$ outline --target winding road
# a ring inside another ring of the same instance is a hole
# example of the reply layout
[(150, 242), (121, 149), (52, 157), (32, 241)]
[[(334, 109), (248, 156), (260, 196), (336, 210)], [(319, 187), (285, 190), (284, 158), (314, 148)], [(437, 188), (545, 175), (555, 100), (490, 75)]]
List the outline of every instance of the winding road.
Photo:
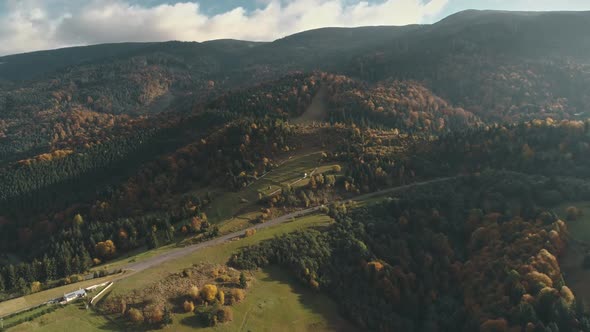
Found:
[[(122, 267), (122, 269), (135, 272), (139, 272), (173, 259), (179, 258), (205, 248), (221, 244), (244, 234), (244, 230), (231, 233), (200, 243), (180, 248), (174, 249), (157, 256), (149, 258), (143, 261), (129, 264)], [(458, 178), (462, 176), (455, 176), (435, 179), (382, 190), (354, 197), (349, 200), (358, 201), (386, 194), (404, 191), (416, 187), (444, 182)], [(281, 224), (317, 211), (321, 208), (319, 206), (297, 211), (281, 216), (260, 224), (257, 224), (248, 228), (258, 230)], [(130, 274), (128, 273), (121, 276), (119, 279), (128, 277)]]
[[(127, 272), (110, 280), (112, 283), (128, 277), (139, 272), (161, 264), (190, 254), (202, 249), (222, 244), (244, 234), (244, 230), (242, 230), (220, 236), (216, 238), (196, 244), (180, 248), (172, 249), (159, 255), (148, 258), (140, 262), (131, 262), (119, 268)], [(391, 188), (354, 197), (346, 201), (358, 201), (391, 193), (401, 192), (412, 188), (444, 182), (462, 177), (462, 176), (440, 178)], [(263, 229), (291, 221), (295, 219), (318, 211), (321, 207), (318, 206), (290, 213), (250, 227), (250, 229)], [(27, 308), (22, 308), (18, 311), (6, 312), (6, 314), (10, 314), (14, 312), (19, 312), (29, 309)], [(29, 306), (29, 308), (40, 305), (44, 301), (39, 301), (32, 306)], [(18, 300), (23, 298), (12, 299)]]

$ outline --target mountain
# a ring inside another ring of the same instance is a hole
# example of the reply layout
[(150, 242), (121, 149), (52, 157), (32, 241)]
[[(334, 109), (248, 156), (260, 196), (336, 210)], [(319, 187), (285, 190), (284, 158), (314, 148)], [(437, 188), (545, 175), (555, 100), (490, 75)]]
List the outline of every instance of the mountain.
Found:
[[(590, 326), (583, 310), (576, 311), (554, 256), (562, 255), (566, 239), (565, 225), (551, 211), (559, 204), (569, 204), (576, 198), (589, 198), (590, 69), (590, 12), (523, 12), (464, 11), (431, 25), (325, 28), (298, 33), (269, 43), (226, 39), (200, 42), (126, 43), (69, 48), (0, 57), (0, 252), (0, 299), (26, 293), (34, 280), (49, 285), (124, 254), (192, 236), (191, 242), (214, 237), (230, 228), (220, 222), (236, 220), (247, 226), (290, 211), (316, 207), (339, 222), (323, 235), (308, 232), (244, 249), (230, 261), (239, 268), (261, 267), (274, 261), (287, 265), (304, 284), (335, 296), (358, 325), (369, 330), (473, 330), (511, 325), (520, 329), (555, 325), (567, 332)], [(374, 211), (338, 203), (354, 197), (417, 183), (427, 184), (378, 206)], [(306, 249), (335, 255), (304, 257)], [(489, 285), (480, 291), (468, 274)], [(105, 253), (107, 240), (119, 250)], [(303, 248), (295, 254), (282, 244)], [(429, 186), (443, 179), (453, 183)]]

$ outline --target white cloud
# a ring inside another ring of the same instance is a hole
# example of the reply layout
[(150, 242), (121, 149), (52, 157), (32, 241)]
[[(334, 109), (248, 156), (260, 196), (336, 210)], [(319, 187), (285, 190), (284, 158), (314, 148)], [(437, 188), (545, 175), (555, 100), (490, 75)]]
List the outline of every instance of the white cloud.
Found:
[(93, 0), (89, 1), (71, 0), (55, 0), (67, 11), (56, 14), (50, 1), (34, 0), (8, 0), (8, 13), (0, 18), (0, 54), (5, 54), (66, 46), (113, 42), (136, 41), (162, 41), (169, 40), (200, 41), (223, 38), (229, 38), (262, 41), (272, 40), (300, 31), (327, 26), (347, 27), (369, 25), (400, 25), (418, 23), (438, 14), (445, 6), (449, 0), (388, 0), (373, 4), (363, 1), (352, 3), (345, 0), (264, 0), (264, 6), (260, 9), (250, 12), (240, 7), (210, 18), (201, 12), (198, 2), (183, 2), (146, 7), (130, 4), (124, 0)]

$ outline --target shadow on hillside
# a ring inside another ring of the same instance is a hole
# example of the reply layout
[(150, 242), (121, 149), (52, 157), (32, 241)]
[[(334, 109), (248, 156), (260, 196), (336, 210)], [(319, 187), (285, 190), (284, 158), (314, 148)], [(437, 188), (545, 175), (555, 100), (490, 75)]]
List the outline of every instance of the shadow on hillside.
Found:
[(304, 285), (285, 269), (275, 266), (262, 269), (268, 276), (260, 280), (271, 282), (273, 281), (289, 285), (298, 297), (300, 303), (306, 308), (313, 312), (323, 316), (328, 326), (315, 326), (311, 323), (308, 327), (308, 330), (313, 331), (323, 328), (334, 331), (342, 331), (346, 332), (359, 331), (352, 323), (345, 319), (339, 311), (338, 305), (326, 295), (322, 293), (314, 291), (310, 288)]

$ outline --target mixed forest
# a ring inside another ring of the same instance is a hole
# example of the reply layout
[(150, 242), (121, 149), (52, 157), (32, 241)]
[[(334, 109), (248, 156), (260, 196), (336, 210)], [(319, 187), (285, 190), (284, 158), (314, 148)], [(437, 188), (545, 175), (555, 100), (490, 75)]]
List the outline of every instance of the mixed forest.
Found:
[[(199, 43), (162, 43), (103, 45), (2, 57), (0, 71), (0, 301), (114, 272), (100, 267), (127, 254), (149, 250), (189, 238), (201, 242), (220, 236), (219, 220), (208, 217), (207, 208), (223, 200), (224, 194), (241, 193), (294, 156), (319, 152), (318, 171), (304, 174), (305, 184), (260, 191), (256, 200), (248, 203), (259, 213), (253, 224), (290, 212), (315, 207), (336, 221), (323, 231), (310, 229), (284, 235), (238, 251), (228, 258), (228, 267), (202, 264), (170, 277), (165, 284), (174, 290), (175, 307), (145, 306), (141, 293), (109, 299), (102, 310), (122, 314), (143, 328), (158, 328), (170, 322), (171, 310), (194, 312), (207, 326), (231, 320), (231, 305), (244, 299), (247, 281), (242, 271), (278, 265), (305, 286), (334, 298), (342, 311), (359, 329), (377, 331), (590, 331), (590, 317), (584, 299), (568, 286), (559, 261), (570, 245), (569, 223), (581, 216), (573, 205), (564, 216), (557, 213), (556, 206), (590, 200), (590, 63), (587, 13), (529, 13), (463, 12), (429, 26), (313, 30), (265, 44), (228, 40)], [(372, 204), (359, 206), (348, 199), (414, 183), (426, 183)], [(563, 23), (570, 37), (565, 40), (551, 28)], [(163, 298), (160, 285), (151, 285), (153, 293)], [(305, 116), (315, 107), (313, 121)]]

